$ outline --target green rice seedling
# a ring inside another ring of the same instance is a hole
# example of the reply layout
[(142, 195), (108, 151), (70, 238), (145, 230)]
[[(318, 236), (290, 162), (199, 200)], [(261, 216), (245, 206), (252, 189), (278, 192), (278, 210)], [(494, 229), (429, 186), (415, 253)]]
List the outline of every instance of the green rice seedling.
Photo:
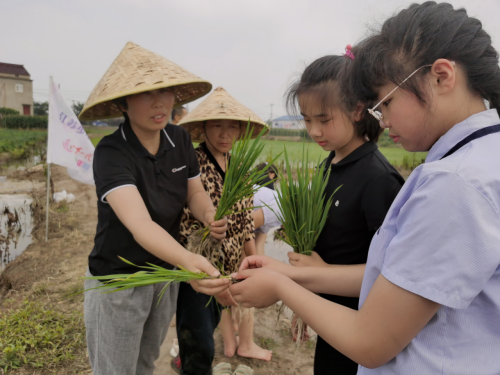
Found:
[[(253, 129), (249, 122), (244, 136), (238, 141), (233, 143), (231, 157), (227, 165), (223, 188), (220, 201), (216, 210), (215, 221), (220, 220), (229, 215), (241, 212), (235, 210), (235, 206), (238, 202), (251, 196), (261, 188), (261, 183), (267, 176), (266, 171), (253, 168), (254, 165), (265, 146), (265, 142), (262, 138), (266, 131), (265, 127), (259, 134), (254, 141), (251, 140)], [(209, 260), (214, 259), (214, 253), (219, 260), (223, 255), (221, 249), (221, 242), (209, 236), (210, 231), (210, 227), (205, 227), (196, 231), (189, 237), (188, 242), (187, 249), (196, 254), (200, 254), (204, 256)], [(281, 154), (278, 154), (272, 161), (276, 160)], [(237, 270), (224, 270), (228, 272), (234, 272)]]
[(282, 225), (282, 230), (277, 231), (276, 237), (291, 246), (294, 252), (310, 255), (326, 222), (335, 192), (341, 187), (340, 185), (331, 196), (326, 198), (325, 191), (328, 181), (330, 169), (325, 175), (321, 167), (312, 170), (308, 169), (309, 162), (308, 153), (303, 150), (301, 167), (298, 163), (296, 168), (298, 180), (294, 181), (292, 171), (292, 164), (289, 160), (287, 152), (285, 147), (285, 164), (286, 174), (280, 171), (279, 186), (276, 190), (277, 194), (277, 202), (279, 210), (275, 213)]
[(230, 276), (222, 275), (216, 277), (203, 273), (199, 273), (190, 271), (178, 266), (179, 269), (173, 270), (168, 269), (149, 263), (145, 266), (138, 266), (120, 256), (121, 260), (130, 265), (143, 269), (148, 271), (141, 271), (131, 274), (121, 274), (102, 276), (85, 277), (84, 279), (100, 281), (103, 285), (98, 287), (85, 290), (101, 290), (105, 293), (117, 292), (123, 290), (166, 282), (167, 283), (162, 290), (159, 296), (161, 298), (169, 286), (176, 283), (185, 282), (192, 280), (217, 279), (229, 279), (236, 283)]

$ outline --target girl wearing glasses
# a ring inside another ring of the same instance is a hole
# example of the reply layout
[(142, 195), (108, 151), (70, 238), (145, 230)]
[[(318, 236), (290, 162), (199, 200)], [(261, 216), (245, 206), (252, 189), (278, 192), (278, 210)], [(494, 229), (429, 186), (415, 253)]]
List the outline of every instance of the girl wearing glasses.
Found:
[[(300, 272), (262, 257), (246, 259), (238, 276), (246, 280), (231, 287), (234, 298), (246, 306), (266, 306), (280, 299), (296, 312), (333, 347), (360, 364), (358, 374), (498, 374), (500, 338), (500, 169), (500, 72), (498, 56), (479, 20), (468, 16), (464, 9), (455, 10), (450, 4), (428, 2), (412, 5), (384, 23), (380, 32), (366, 39), (356, 51), (348, 86), (358, 98), (381, 101), (372, 111), (394, 139), (411, 151), (429, 151), (426, 162), (414, 171), (398, 195), (371, 243), (364, 277), (355, 278), (352, 272), (340, 277), (340, 271), (316, 268)], [(359, 312), (324, 300), (309, 291), (345, 295), (349, 292), (360, 297)]]

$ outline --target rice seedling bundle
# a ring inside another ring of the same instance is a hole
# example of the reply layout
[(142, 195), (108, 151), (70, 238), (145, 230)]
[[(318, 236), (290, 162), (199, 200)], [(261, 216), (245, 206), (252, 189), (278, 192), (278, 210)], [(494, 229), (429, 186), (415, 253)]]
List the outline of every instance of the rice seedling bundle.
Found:
[(333, 199), (333, 195), (340, 187), (335, 190), (331, 197), (326, 197), (325, 192), (329, 176), (330, 168), (325, 175), (321, 167), (312, 170), (308, 168), (309, 163), (308, 154), (303, 151), (301, 166), (297, 165), (297, 178), (295, 182), (292, 170), (292, 164), (289, 160), (287, 152), (285, 147), (285, 163), (286, 175), (280, 170), (279, 187), (277, 191), (277, 202), (279, 210), (275, 213), (282, 224), (282, 229), (276, 232), (276, 237), (293, 247), (293, 251), (301, 254), (310, 255), (325, 224)]
[[(312, 170), (308, 169), (309, 163), (308, 153), (303, 149), (301, 165), (297, 164), (296, 168), (298, 180), (294, 181), (293, 166), (290, 162), (285, 147), (285, 164), (286, 174), (280, 171), (279, 186), (276, 190), (277, 196), (278, 212), (275, 212), (283, 228), (275, 232), (275, 238), (283, 241), (292, 247), (294, 252), (306, 255), (311, 255), (319, 236), (325, 225), (335, 192), (342, 186), (339, 186), (330, 197), (326, 197), (325, 191), (328, 183), (330, 168), (324, 174), (322, 166)], [(299, 316), (291, 329), (297, 332), (297, 346), (301, 342), (306, 326)], [(285, 307), (284, 303), (279, 308), (278, 320)]]
[[(235, 210), (235, 206), (238, 202), (251, 196), (263, 186), (272, 182), (263, 183), (267, 176), (266, 170), (258, 170), (253, 167), (257, 159), (264, 149), (265, 144), (262, 137), (266, 131), (265, 127), (259, 134), (254, 141), (251, 140), (253, 132), (249, 122), (244, 136), (238, 141), (233, 143), (232, 151), (230, 160), (226, 168), (224, 183), (222, 192), (215, 216), (215, 221), (220, 220), (229, 215), (241, 212)], [(189, 237), (188, 242), (187, 249), (196, 254), (200, 254), (204, 256), (209, 260), (216, 258), (219, 259), (224, 256), (222, 249), (222, 242), (212, 237), (209, 237), (210, 227), (205, 227), (196, 231)], [(221, 270), (224, 272), (235, 272), (238, 270)], [(272, 160), (274, 161), (282, 154), (279, 154)], [(255, 207), (250, 207), (246, 210), (251, 210)]]

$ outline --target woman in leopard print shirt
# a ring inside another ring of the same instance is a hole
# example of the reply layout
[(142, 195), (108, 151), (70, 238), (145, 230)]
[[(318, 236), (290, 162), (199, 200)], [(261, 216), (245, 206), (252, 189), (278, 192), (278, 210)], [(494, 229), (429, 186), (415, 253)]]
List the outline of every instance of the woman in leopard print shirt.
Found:
[[(254, 230), (254, 224), (252, 212), (253, 205), (253, 196), (249, 198), (239, 201), (234, 208), (237, 213), (228, 216), (228, 229), (226, 233), (226, 237), (222, 242), (222, 254), (214, 254), (210, 261), (225, 274), (230, 274), (238, 271), (243, 254), (243, 249), (247, 255), (253, 255), (254, 241), (255, 237)], [(203, 142), (195, 150), (200, 165), (201, 179), (205, 189), (213, 201), (214, 207), (218, 206), (221, 197), (223, 185), (225, 177), (225, 156)], [(186, 247), (190, 235), (203, 226), (202, 223), (195, 219), (189, 208), (185, 205), (180, 231), (180, 243)], [(237, 136), (239, 136), (240, 126), (236, 120), (234, 126), (237, 127)], [(213, 153), (220, 154), (220, 161), (216, 160)], [(207, 126), (212, 127), (211, 120)], [(211, 153), (210, 148), (215, 151)], [(229, 149), (232, 143), (229, 142)], [(215, 128), (219, 127), (216, 123)]]
[[(217, 301), (211, 301), (209, 296), (196, 293), (189, 284), (181, 284), (179, 293), (177, 311), (177, 330), (179, 343), (180, 361), (183, 375), (210, 373), (214, 352), (213, 332), (219, 322), (224, 342), (224, 351), (226, 356), (231, 357), (237, 352), (240, 356), (266, 360), (270, 360), (272, 353), (256, 345), (253, 340), (253, 313), (243, 315), (239, 325), (239, 344), (235, 332), (233, 319), (237, 314), (230, 314), (220, 305), (236, 304), (228, 290), (216, 295)], [(233, 143), (246, 129), (246, 125), (250, 117), (256, 136), (266, 124), (222, 89), (218, 88), (191, 113), (184, 118), (179, 124), (189, 131), (194, 142), (202, 142), (195, 150), (200, 165), (201, 177), (205, 190), (212, 200), (215, 207), (219, 204), (223, 187), (227, 162), (231, 160), (229, 154)], [(256, 255), (253, 214), (252, 209), (241, 211), (253, 207), (253, 196), (239, 202), (235, 207), (236, 214), (227, 216), (228, 222), (227, 237), (223, 240), (221, 254), (215, 254), (209, 260), (227, 273), (236, 272), (244, 256)], [(180, 243), (186, 247), (189, 235), (202, 226), (192, 215), (186, 206), (181, 224)]]

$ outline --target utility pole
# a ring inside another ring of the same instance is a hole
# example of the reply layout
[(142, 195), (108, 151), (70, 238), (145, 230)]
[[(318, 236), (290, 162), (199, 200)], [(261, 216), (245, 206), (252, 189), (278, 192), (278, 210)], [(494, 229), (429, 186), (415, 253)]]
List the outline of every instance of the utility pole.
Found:
[(270, 104), (271, 110), (270, 119), (272, 123), (273, 117), (273, 103)]

